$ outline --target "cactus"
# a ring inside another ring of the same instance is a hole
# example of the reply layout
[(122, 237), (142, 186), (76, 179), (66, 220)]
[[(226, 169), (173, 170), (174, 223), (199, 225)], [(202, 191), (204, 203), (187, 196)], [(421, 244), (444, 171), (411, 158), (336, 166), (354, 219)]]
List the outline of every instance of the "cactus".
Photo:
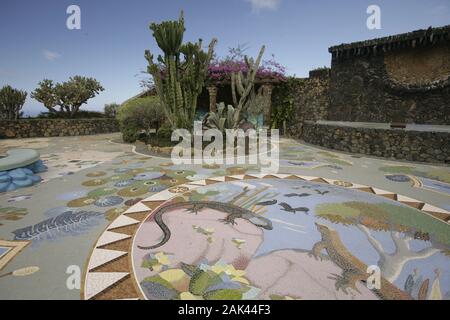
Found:
[(203, 124), (204, 127), (217, 129), (223, 132), (227, 129), (232, 128), (236, 128), (238, 125), (238, 123), (235, 123), (234, 116), (235, 110), (233, 106), (229, 105), (226, 108), (225, 105), (222, 101), (221, 103), (217, 104), (217, 112), (212, 112), (204, 119)]
[[(253, 103), (256, 96), (254, 92), (254, 85), (257, 72), (261, 63), (262, 57), (265, 50), (265, 45), (261, 49), (256, 61), (256, 63), (252, 58), (245, 57), (245, 61), (248, 69), (245, 78), (241, 70), (237, 73), (233, 73), (231, 76), (231, 85), (233, 102), (235, 106), (234, 119), (234, 123), (239, 123), (241, 118), (241, 114), (243, 110), (247, 110), (248, 107)], [(240, 97), (238, 100), (238, 94)]]
[[(203, 88), (207, 74), (208, 67), (213, 55), (214, 47), (217, 41), (214, 38), (209, 45), (208, 52), (202, 51), (202, 41), (201, 39), (196, 43), (189, 42), (183, 45), (183, 36), (185, 31), (183, 13), (182, 11), (178, 21), (166, 21), (159, 24), (154, 23), (149, 26), (159, 47), (164, 52), (164, 57), (159, 54), (156, 64), (153, 60), (153, 56), (148, 49), (145, 52), (145, 57), (148, 62), (148, 71), (153, 77), (156, 89), (159, 96), (169, 123), (173, 129), (179, 128), (192, 129), (197, 106), (197, 99)], [(182, 54), (184, 59), (179, 58)]]
[(25, 102), (27, 96), (27, 92), (15, 89), (8, 85), (0, 89), (0, 119), (13, 120), (17, 120), (22, 114), (21, 110)]
[(204, 120), (204, 124), (208, 127), (214, 127), (220, 130), (229, 129), (237, 129), (249, 113), (260, 113), (264, 105), (266, 99), (261, 88), (256, 94), (254, 88), (256, 75), (260, 65), (265, 50), (265, 46), (263, 46), (255, 62), (254, 60), (246, 56), (245, 60), (247, 67), (247, 72), (244, 77), (242, 71), (231, 73), (231, 83), (232, 95), (234, 107), (230, 105), (226, 108), (223, 103), (218, 104), (217, 112), (210, 112)]

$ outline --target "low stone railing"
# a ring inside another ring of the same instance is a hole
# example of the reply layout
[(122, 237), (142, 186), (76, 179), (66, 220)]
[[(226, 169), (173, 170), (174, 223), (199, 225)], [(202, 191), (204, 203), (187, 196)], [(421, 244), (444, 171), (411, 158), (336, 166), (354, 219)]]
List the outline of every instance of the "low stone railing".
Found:
[(0, 120), (0, 139), (13, 138), (49, 137), (62, 136), (68, 136), (91, 135), (96, 134), (117, 132), (120, 131), (118, 122), (114, 119), (108, 119), (31, 119), (9, 120)]
[(343, 126), (305, 122), (303, 125), (300, 138), (308, 143), (340, 151), (363, 154), (381, 157), (403, 160), (433, 163), (450, 163), (450, 132), (399, 130)]

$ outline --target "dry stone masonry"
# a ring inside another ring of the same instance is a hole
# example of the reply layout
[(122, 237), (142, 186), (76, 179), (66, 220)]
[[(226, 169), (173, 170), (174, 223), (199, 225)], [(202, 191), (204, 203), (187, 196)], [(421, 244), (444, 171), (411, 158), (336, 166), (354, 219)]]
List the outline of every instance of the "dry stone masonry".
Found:
[(450, 163), (450, 135), (448, 131), (433, 132), (402, 130), (376, 129), (354, 126), (341, 126), (314, 122), (320, 120), (352, 122), (420, 124), (435, 125), (450, 125), (450, 25), (439, 28), (431, 28), (394, 36), (331, 47), (329, 51), (332, 55), (331, 69), (321, 69), (311, 72), (308, 79), (299, 79), (299, 84), (294, 96), (294, 110), (289, 129), (291, 135), (312, 144), (338, 150), (404, 160), (439, 163)]
[(384, 38), (331, 47), (329, 51), (332, 55), (332, 61), (330, 87), (330, 105), (327, 120), (342, 121), (375, 122), (398, 122), (422, 124), (450, 125), (450, 26), (439, 28), (432, 28)]
[(60, 136), (68, 136), (91, 135), (105, 133), (119, 132), (119, 127), (118, 122), (114, 119), (23, 119), (10, 121), (0, 120), (0, 139), (11, 138), (51, 137)]
[(388, 158), (431, 163), (450, 163), (450, 149), (449, 136), (448, 132), (430, 132), (365, 128), (349, 127), (306, 122), (303, 126), (302, 139), (306, 142), (323, 147), (346, 152), (356, 153)]
[(316, 121), (326, 119), (327, 117), (330, 102), (329, 93), (330, 69), (326, 68), (323, 69), (311, 71), (309, 78), (299, 79), (296, 84), (293, 95), (293, 115), (288, 125), (288, 132), (295, 137), (301, 135), (302, 126), (304, 121)]

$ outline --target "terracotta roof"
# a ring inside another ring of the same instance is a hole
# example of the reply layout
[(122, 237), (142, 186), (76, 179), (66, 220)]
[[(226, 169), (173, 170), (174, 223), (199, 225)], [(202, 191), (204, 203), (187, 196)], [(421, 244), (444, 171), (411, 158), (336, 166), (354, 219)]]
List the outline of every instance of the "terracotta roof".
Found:
[(441, 42), (450, 42), (450, 25), (441, 27), (437, 28), (431, 27), (425, 30), (424, 29), (402, 34), (395, 35), (376, 39), (338, 45), (329, 48), (329, 52), (333, 54), (333, 58), (339, 58), (352, 56), (367, 55), (407, 48), (413, 48), (421, 46), (425, 46), (435, 44)]

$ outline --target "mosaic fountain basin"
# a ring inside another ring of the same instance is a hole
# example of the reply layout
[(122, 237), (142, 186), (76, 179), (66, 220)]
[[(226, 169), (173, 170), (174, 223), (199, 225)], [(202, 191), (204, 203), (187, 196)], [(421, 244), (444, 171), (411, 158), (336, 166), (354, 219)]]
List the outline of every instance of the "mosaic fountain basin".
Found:
[(42, 178), (36, 173), (46, 172), (47, 168), (40, 159), (40, 155), (38, 151), (31, 149), (13, 149), (6, 152), (6, 156), (0, 158), (0, 192), (4, 192), (13, 191), (19, 188), (28, 187), (40, 182)]

